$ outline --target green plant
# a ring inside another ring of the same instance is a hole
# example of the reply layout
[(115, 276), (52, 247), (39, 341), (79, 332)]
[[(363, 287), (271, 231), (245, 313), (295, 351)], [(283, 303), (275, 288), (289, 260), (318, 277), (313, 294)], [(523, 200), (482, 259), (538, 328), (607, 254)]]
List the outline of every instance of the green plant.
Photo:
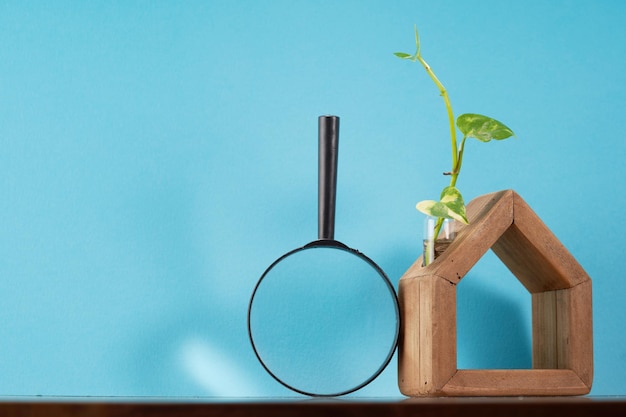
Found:
[[(451, 139), (452, 161), (452, 170), (443, 174), (451, 177), (449, 185), (443, 188), (439, 201), (425, 200), (417, 203), (416, 208), (423, 213), (437, 218), (434, 234), (435, 238), (438, 236), (445, 218), (453, 219), (468, 225), (464, 200), (456, 185), (462, 167), (466, 138), (474, 138), (486, 143), (492, 140), (502, 140), (514, 136), (513, 131), (502, 123), (492, 118), (478, 114), (463, 114), (458, 117), (455, 124), (454, 115), (448, 94), (445, 88), (426, 61), (422, 58), (419, 35), (416, 26), (415, 33), (416, 51), (413, 55), (401, 52), (395, 52), (396, 57), (414, 62), (418, 61), (424, 68), (439, 90), (446, 106)], [(463, 136), (459, 143), (457, 139), (457, 127)], [(431, 262), (425, 259), (425, 265)]]

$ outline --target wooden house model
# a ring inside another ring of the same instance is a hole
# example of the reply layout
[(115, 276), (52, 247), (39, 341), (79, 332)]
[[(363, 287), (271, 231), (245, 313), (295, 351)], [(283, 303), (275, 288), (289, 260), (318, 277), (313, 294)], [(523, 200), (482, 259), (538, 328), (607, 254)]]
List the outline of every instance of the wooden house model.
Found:
[[(460, 229), (456, 238), (445, 252), (428, 266), (423, 267), (421, 257), (408, 269), (399, 281), (399, 298), (402, 323), (398, 351), (399, 370), (398, 375), (399, 388), (406, 396), (525, 396), (580, 395), (590, 393), (593, 376), (592, 292), (591, 279), (575, 259), (517, 193), (510, 189), (478, 197), (468, 204), (467, 212), (470, 223)], [(457, 369), (456, 342), (456, 289), (459, 282), (490, 248), (530, 293), (532, 302), (532, 369)]]

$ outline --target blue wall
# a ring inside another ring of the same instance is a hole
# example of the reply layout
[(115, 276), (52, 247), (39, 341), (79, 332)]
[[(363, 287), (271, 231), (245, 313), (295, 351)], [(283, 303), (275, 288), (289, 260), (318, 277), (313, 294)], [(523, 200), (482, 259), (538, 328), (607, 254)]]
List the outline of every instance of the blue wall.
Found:
[[(440, 96), (419, 66), (393, 57), (395, 51), (413, 52), (413, 25), (418, 24), (422, 37), (422, 51), (448, 89), (456, 113), (479, 112), (500, 119), (514, 129), (518, 139), (489, 144), (469, 143), (459, 185), (467, 199), (506, 187), (516, 189), (586, 269), (594, 284), (595, 378), (592, 395), (626, 394), (626, 353), (623, 331), (625, 281), (622, 264), (624, 223), (617, 214), (626, 204), (624, 195), (626, 146), (621, 131), (626, 98), (626, 3), (619, 1), (352, 1), (26, 2), (1, 0), (0, 9), (0, 395), (66, 395), (231, 396), (290, 395), (265, 374), (250, 349), (245, 326), (248, 298), (260, 274), (278, 256), (316, 236), (317, 116), (331, 113), (342, 117), (337, 226), (337, 237), (374, 258), (395, 283), (419, 254), (422, 216), (413, 209), (416, 201), (435, 197), (447, 180), (439, 175), (450, 167), (445, 111)], [(493, 256), (486, 256), (459, 286), (459, 366), (470, 368), (530, 366), (530, 297)], [(393, 364), (361, 395), (378, 396), (398, 395)]]

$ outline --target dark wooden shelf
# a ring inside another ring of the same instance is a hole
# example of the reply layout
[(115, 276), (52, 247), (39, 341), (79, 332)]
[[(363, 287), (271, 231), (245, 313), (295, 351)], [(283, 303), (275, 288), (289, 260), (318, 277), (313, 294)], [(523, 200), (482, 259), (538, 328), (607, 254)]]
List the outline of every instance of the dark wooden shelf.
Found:
[(565, 415), (569, 417), (588, 416), (617, 416), (626, 415), (626, 397), (552, 397), (460, 398), (408, 398), (376, 399), (354, 398), (327, 399), (289, 398), (255, 399), (213, 399), (105, 398), (64, 398), (21, 397), (0, 399), (0, 415), (4, 417), (18, 416), (23, 417), (96, 416), (100, 417), (157, 416), (191, 417), (210, 416), (296, 416), (300, 417), (315, 416), (417, 416), (421, 417), (438, 416), (486, 417), (493, 416), (548, 416)]

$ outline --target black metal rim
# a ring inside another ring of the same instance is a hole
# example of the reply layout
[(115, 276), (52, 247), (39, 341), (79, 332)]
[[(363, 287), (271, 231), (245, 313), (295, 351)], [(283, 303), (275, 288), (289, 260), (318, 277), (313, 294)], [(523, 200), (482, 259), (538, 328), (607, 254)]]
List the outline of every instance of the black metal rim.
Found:
[[(255, 355), (266, 372), (275, 380), (285, 387), (300, 394), (315, 397), (333, 397), (347, 395), (363, 388), (377, 378), (389, 364), (397, 348), (400, 329), (400, 314), (398, 298), (392, 283), (384, 272), (373, 260), (357, 250), (353, 249), (338, 241), (331, 239), (322, 239), (311, 242), (302, 247), (293, 250), (285, 254), (273, 262), (264, 272), (256, 284), (253, 291), (248, 305), (247, 318), (247, 326), (250, 343)], [(376, 270), (384, 281), (392, 297), (395, 311), (396, 321), (396, 327), (392, 347), (387, 356), (380, 366), (371, 376), (361, 383), (347, 390), (326, 394), (315, 393), (302, 390), (287, 383), (277, 376), (266, 364), (259, 353), (255, 344), (251, 324), (251, 316), (253, 301), (258, 289), (269, 272), (279, 263), (286, 258), (296, 253), (318, 247), (326, 247), (339, 249), (357, 256), (365, 261)]]

